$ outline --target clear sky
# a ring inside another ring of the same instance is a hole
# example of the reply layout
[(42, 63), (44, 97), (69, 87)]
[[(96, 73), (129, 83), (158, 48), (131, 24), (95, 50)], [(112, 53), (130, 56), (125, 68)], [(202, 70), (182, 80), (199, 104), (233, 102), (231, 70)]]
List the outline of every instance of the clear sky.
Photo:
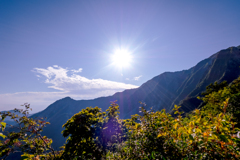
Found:
[[(46, 1), (34, 0), (0, 0), (0, 110), (8, 110), (17, 107), (26, 102), (30, 103), (34, 112), (41, 111), (56, 100), (69, 96), (77, 100), (84, 99), (90, 99), (102, 96), (111, 95), (117, 91), (123, 91), (124, 89), (137, 87), (148, 80), (166, 71), (178, 71), (192, 67), (198, 62), (225, 48), (240, 45), (240, 0), (203, 0), (199, 1), (187, 0), (148, 0), (119, 0), (97, 1), (89, 0), (85, 1), (77, 0), (50, 0)], [(116, 56), (116, 52), (127, 52), (130, 58), (122, 57), (125, 61), (120, 66)]]

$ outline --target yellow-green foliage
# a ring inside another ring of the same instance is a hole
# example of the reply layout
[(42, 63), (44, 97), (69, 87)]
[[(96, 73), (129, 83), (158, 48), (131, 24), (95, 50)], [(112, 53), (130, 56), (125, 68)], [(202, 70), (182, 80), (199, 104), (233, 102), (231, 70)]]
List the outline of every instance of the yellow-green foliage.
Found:
[[(239, 78), (235, 80), (228, 86), (225, 86), (225, 83), (219, 83), (221, 84), (214, 83), (214, 85), (212, 85), (212, 88), (216, 88), (214, 90), (212, 89), (210, 93), (201, 98), (199, 97), (204, 103), (205, 104), (201, 109), (207, 111), (205, 112), (210, 112), (213, 114), (217, 114), (223, 112), (225, 112), (230, 113), (233, 117), (233, 121), (237, 123), (237, 127), (240, 127), (240, 78)], [(224, 102), (227, 98), (228, 100), (228, 105), (225, 109), (224, 111), (223, 111), (221, 107)]]
[(76, 114), (63, 125), (64, 129), (62, 133), (64, 137), (68, 137), (66, 144), (64, 145), (64, 149), (61, 159), (99, 159), (105, 157), (107, 151), (114, 151), (114, 144), (122, 141), (122, 131), (121, 122), (118, 118), (119, 111), (119, 106), (113, 102), (107, 111), (103, 113), (99, 107), (91, 108), (88, 107), (80, 112)]
[[(6, 127), (6, 123), (4, 122), (3, 122), (5, 117), (2, 117), (0, 114), (0, 120), (1, 118), (0, 123), (0, 128), (3, 132)], [(5, 138), (6, 136), (2, 133), (0, 131), (0, 137)]]
[[(147, 111), (143, 102), (141, 109), (142, 115), (133, 115), (131, 119), (120, 120), (118, 116), (119, 112), (119, 106), (113, 102), (107, 111), (103, 113), (99, 107), (91, 108), (88, 107), (76, 114), (63, 125), (64, 129), (63, 136), (68, 137), (66, 142), (61, 151), (53, 151), (51, 147), (51, 140), (46, 137), (40, 135), (41, 130), (47, 122), (30, 119), (25, 116), (19, 118), (22, 126), (20, 124), (20, 132), (15, 132), (8, 134), (6, 140), (0, 141), (0, 156), (6, 156), (17, 147), (23, 149), (22, 159), (53, 159), (58, 160), (71, 159), (75, 160), (80, 159), (218, 159), (240, 159), (240, 141), (239, 137), (240, 113), (240, 77), (228, 86), (224, 83), (219, 84), (215, 83), (209, 86), (203, 97), (199, 98), (203, 100), (203, 104), (200, 108), (193, 111), (184, 117), (182, 112), (179, 111), (180, 106), (174, 106), (174, 117), (164, 110), (156, 111), (151, 110)], [(8, 114), (16, 120), (17, 115)], [(6, 126), (1, 120), (2, 128)], [(26, 132), (31, 135), (25, 137)], [(32, 145), (33, 141), (37, 146)], [(28, 145), (25, 149), (23, 145)], [(33, 153), (29, 152), (31, 148)]]
[(124, 159), (156, 159), (154, 158), (164, 159), (239, 159), (240, 154), (239, 149), (239, 140), (236, 136), (239, 130), (238, 127), (240, 123), (240, 78), (238, 78), (228, 86), (227, 86), (225, 82), (219, 84), (215, 83), (207, 87), (207, 91), (202, 95), (206, 95), (200, 99), (204, 100), (202, 108), (195, 110), (186, 117), (181, 117), (182, 113), (178, 112), (179, 106), (175, 106), (175, 118), (168, 114), (166, 114), (164, 110), (155, 112), (151, 111), (147, 111), (142, 107), (143, 115), (141, 116), (137, 115), (133, 116), (131, 120), (126, 120), (125, 124), (129, 131), (128, 133), (129, 139), (125, 142), (121, 144), (118, 152), (108, 154), (111, 158)]
[[(178, 116), (174, 118), (163, 110), (155, 112), (151, 111), (147, 111), (142, 107), (143, 115), (144, 116), (134, 115), (131, 120), (126, 120), (125, 124), (128, 129), (129, 139), (125, 142), (121, 144), (118, 151), (114, 153), (109, 152), (108, 156), (114, 159), (191, 159), (220, 159), (224, 158), (231, 159), (239, 159), (240, 154), (238, 146), (239, 140), (236, 136), (236, 134), (239, 129), (234, 127), (235, 123), (231, 121), (232, 115), (225, 112), (228, 105), (228, 99), (221, 104), (222, 112), (218, 114), (213, 114), (210, 112), (202, 111), (197, 109), (188, 117), (183, 118), (178, 110), (180, 106), (175, 106), (176, 113)], [(136, 119), (140, 121), (140, 123), (136, 123)]]
[[(17, 123), (13, 126), (9, 125), (8, 131), (4, 138), (5, 139), (0, 140), (0, 157), (4, 159), (13, 153), (20, 152), (20, 151), (24, 153), (24, 154), (21, 159), (31, 159), (31, 157), (34, 157), (43, 154), (47, 153), (49, 150), (53, 153), (54, 153), (51, 147), (52, 140), (40, 134), (45, 125), (50, 124), (42, 119), (36, 119), (28, 118), (28, 112), (30, 108), (30, 104), (24, 104), (25, 108), (25, 110), (21, 110), (17, 109), (13, 110), (16, 112), (12, 113), (10, 112), (5, 113), (1, 113), (2, 118), (3, 117), (9, 117)], [(24, 115), (22, 116), (18, 116), (18, 113)], [(51, 155), (54, 157), (54, 154)]]

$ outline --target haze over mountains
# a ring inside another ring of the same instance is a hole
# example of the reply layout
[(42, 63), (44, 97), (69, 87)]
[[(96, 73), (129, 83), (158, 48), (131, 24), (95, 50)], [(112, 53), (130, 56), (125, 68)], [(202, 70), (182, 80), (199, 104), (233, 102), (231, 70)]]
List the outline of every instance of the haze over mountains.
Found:
[(175, 72), (165, 72), (155, 77), (143, 84), (138, 88), (116, 93), (114, 95), (106, 97), (102, 97), (91, 100), (79, 100), (77, 101), (68, 97), (59, 100), (55, 102), (42, 111), (32, 116), (33, 117), (46, 117), (51, 124), (46, 127), (42, 133), (53, 139), (53, 147), (56, 148), (60, 147), (66, 141), (61, 134), (63, 124), (76, 113), (87, 107), (93, 106), (91, 107), (99, 106), (104, 112), (109, 106), (111, 101), (115, 101), (116, 100), (120, 107), (120, 118), (130, 118), (131, 115), (140, 113), (139, 112), (140, 101), (146, 103), (148, 107), (153, 107), (154, 110), (160, 110), (164, 108), (168, 111), (172, 109), (174, 104), (181, 105), (183, 111), (188, 112), (197, 107), (201, 102), (196, 97), (202, 93), (210, 83), (221, 82), (225, 80), (229, 83), (235, 79), (240, 75), (240, 46), (236, 47), (232, 47), (222, 50), (203, 60), (193, 67), (189, 69)]

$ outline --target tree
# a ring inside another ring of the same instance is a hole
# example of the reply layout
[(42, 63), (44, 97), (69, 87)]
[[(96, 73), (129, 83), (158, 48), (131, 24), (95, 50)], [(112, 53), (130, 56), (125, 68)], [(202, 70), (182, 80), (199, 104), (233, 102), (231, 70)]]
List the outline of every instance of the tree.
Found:
[[(15, 108), (14, 113), (9, 112), (5, 113), (7, 112), (0, 113), (1, 117), (9, 117), (15, 121), (17, 125), (10, 125), (3, 140), (0, 141), (0, 156), (4, 159), (6, 159), (10, 154), (19, 152), (23, 153), (22, 158), (23, 159), (27, 159), (37, 157), (44, 157), (44, 154), (47, 154), (49, 150), (52, 152), (52, 157), (54, 157), (54, 151), (51, 147), (52, 140), (40, 134), (44, 127), (49, 123), (45, 121), (44, 120), (43, 118), (37, 119), (33, 119), (28, 117), (29, 112), (30, 108), (30, 104), (24, 104), (25, 110), (21, 109), (16, 109)], [(17, 114), (20, 114), (24, 116), (20, 116)], [(1, 124), (3, 127), (2, 123)]]
[(119, 107), (114, 101), (104, 113), (99, 107), (88, 107), (76, 114), (63, 125), (64, 129), (62, 133), (67, 139), (66, 143), (59, 152), (55, 152), (51, 147), (51, 140), (39, 134), (47, 123), (42, 119), (35, 119), (28, 118), (29, 105), (25, 104), (25, 110), (14, 110), (24, 115), (20, 117), (13, 113), (2, 113), (1, 127), (5, 129), (6, 125), (3, 121), (5, 117), (9, 116), (17, 122), (18, 126), (12, 126), (16, 129), (9, 130), (8, 134), (2, 135), (5, 139), (0, 142), (0, 157), (5, 158), (11, 153), (23, 151), (22, 159), (74, 159), (72, 160), (81, 159), (240, 159), (240, 143), (239, 136), (240, 130), (238, 126), (240, 122), (240, 77), (227, 86), (225, 83), (219, 84), (215, 83), (210, 85), (202, 98), (204, 105), (202, 108), (195, 110), (184, 117), (182, 112), (179, 111), (180, 106), (174, 105), (174, 111), (175, 117), (163, 110), (155, 112), (151, 109), (147, 111), (143, 102), (141, 109), (142, 115), (133, 115), (131, 119), (123, 120), (119, 119)]
[(104, 158), (107, 152), (115, 150), (114, 144), (118, 142), (120, 143), (122, 139), (122, 131), (121, 122), (118, 118), (119, 111), (119, 107), (114, 101), (106, 112), (102, 112), (100, 108), (96, 107), (95, 108), (89, 107), (85, 109), (76, 114), (62, 126), (66, 128), (62, 131), (64, 137), (68, 137), (67, 142), (64, 147), (64, 150), (62, 156), (63, 159), (97, 159)]
[(178, 111), (180, 107), (175, 105), (175, 111), (176, 117), (173, 117), (165, 112), (165, 110), (155, 112), (151, 110), (147, 111), (142, 107), (143, 116), (135, 115), (130, 119), (125, 121), (125, 124), (128, 130), (128, 139), (122, 143), (116, 152), (112, 152), (108, 154), (108, 159), (240, 159), (239, 139), (235, 134), (240, 130), (234, 126), (236, 124), (232, 120), (232, 114), (226, 111), (229, 104), (228, 103), (229, 99), (227, 99), (219, 106), (222, 108), (222, 112), (216, 114), (208, 111), (195, 109), (188, 117), (182, 117), (182, 113)]
[[(233, 115), (233, 121), (237, 123), (237, 127), (240, 127), (240, 77), (236, 79), (233, 82), (227, 86), (224, 85), (227, 83), (222, 83), (220, 84), (214, 83), (214, 85), (211, 85), (207, 87), (210, 91), (205, 92), (210, 94), (205, 94), (205, 96), (201, 98), (199, 96), (199, 99), (203, 100), (204, 104), (205, 104), (202, 108), (202, 110), (204, 110), (207, 112), (214, 112), (215, 114), (223, 112), (222, 111), (221, 105), (226, 99), (230, 99), (228, 101), (228, 106), (225, 111)], [(209, 89), (210, 88), (216, 88), (214, 89)]]
[(216, 92), (222, 89), (223, 89), (223, 88), (228, 86), (227, 81), (222, 81), (224, 82), (218, 83), (216, 82), (212, 83), (206, 87), (206, 91), (202, 93), (200, 93), (204, 96), (211, 94), (212, 92)]

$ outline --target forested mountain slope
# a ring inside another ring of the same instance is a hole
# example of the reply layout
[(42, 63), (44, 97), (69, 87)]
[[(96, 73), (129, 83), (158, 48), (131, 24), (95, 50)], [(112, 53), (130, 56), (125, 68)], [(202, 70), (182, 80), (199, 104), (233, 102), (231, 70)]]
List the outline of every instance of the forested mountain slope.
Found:
[(53, 146), (56, 148), (62, 145), (65, 141), (61, 133), (63, 124), (70, 118), (84, 108), (92, 106), (93, 107), (98, 106), (104, 111), (109, 107), (110, 101), (114, 101), (116, 100), (120, 107), (120, 118), (128, 118), (134, 114), (139, 113), (139, 101), (146, 103), (148, 107), (153, 107), (154, 110), (160, 110), (164, 108), (168, 111), (172, 109), (174, 104), (178, 104), (182, 105), (182, 109), (186, 112), (193, 110), (202, 102), (195, 97), (200, 95), (206, 88), (209, 84), (216, 81), (221, 82), (225, 80), (230, 83), (240, 75), (240, 46), (236, 47), (231, 47), (220, 51), (200, 62), (195, 66), (187, 70), (175, 72), (165, 72), (153, 78), (142, 85), (138, 88), (116, 93), (114, 95), (106, 97), (102, 97), (91, 100), (74, 100), (69, 97), (61, 99), (55, 102), (42, 111), (32, 116), (33, 117), (46, 117), (51, 124), (46, 128), (45, 128), (43, 133), (48, 137), (53, 139)]

